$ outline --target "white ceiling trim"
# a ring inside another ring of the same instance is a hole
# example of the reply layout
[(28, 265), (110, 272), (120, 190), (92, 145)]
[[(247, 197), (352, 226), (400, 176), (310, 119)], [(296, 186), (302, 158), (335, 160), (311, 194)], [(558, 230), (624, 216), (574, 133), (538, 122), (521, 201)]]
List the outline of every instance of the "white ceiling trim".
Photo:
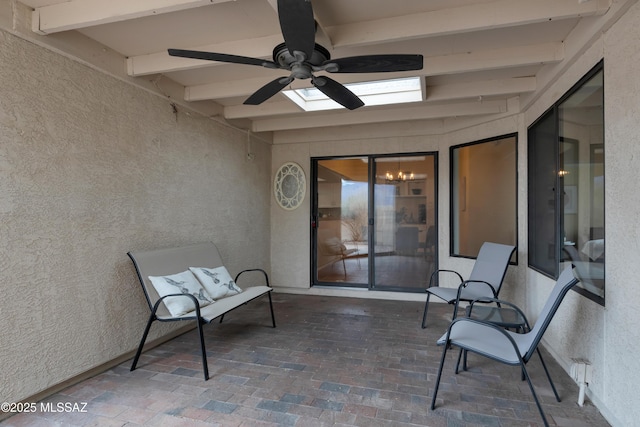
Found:
[(399, 108), (391, 110), (385, 109), (376, 109), (353, 111), (349, 114), (338, 112), (310, 116), (304, 115), (297, 117), (288, 117), (254, 120), (252, 124), (252, 131), (257, 132), (291, 129), (320, 128), (327, 126), (337, 126), (415, 120), (423, 120), (474, 115), (484, 115), (502, 113), (507, 112), (507, 101), (503, 100), (460, 103), (437, 105), (422, 105), (415, 107)]
[(227, 119), (232, 119), (251, 118), (281, 115), (301, 114), (305, 112), (295, 103), (289, 100), (283, 101), (273, 101), (255, 106), (242, 104), (238, 105), (224, 107), (224, 117)]
[(513, 95), (521, 93), (533, 92), (536, 88), (536, 77), (522, 77), (518, 78), (501, 79), (463, 83), (441, 85), (437, 86), (427, 86), (426, 91), (427, 95), (426, 102), (445, 101), (485, 97), (492, 96)]
[(97, 25), (122, 21), (137, 18), (199, 7), (218, 3), (222, 3), (235, 0), (107, 0), (75, 0), (36, 8), (32, 14), (32, 31), (44, 35), (63, 31), (79, 29)]
[(518, 67), (539, 64), (557, 63), (564, 59), (564, 47), (562, 42), (552, 42), (532, 45), (475, 51), (459, 54), (455, 54), (433, 57), (425, 57), (424, 67), (420, 74), (426, 76), (431, 76), (507, 68)]

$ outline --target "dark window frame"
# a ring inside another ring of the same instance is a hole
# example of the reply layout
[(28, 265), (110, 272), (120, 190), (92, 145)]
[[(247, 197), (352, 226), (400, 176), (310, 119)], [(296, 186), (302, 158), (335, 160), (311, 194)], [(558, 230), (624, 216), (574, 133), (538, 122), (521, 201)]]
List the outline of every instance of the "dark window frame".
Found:
[[(514, 168), (516, 185), (514, 215), (515, 213), (515, 242), (513, 243), (517, 248), (518, 244), (518, 212), (517, 214), (518, 198), (517, 184), (518, 182), (518, 166), (517, 162), (518, 156), (518, 141), (519, 137), (517, 132), (501, 135), (487, 138), (475, 141), (455, 145), (449, 147), (449, 181), (450, 185), (449, 204), (449, 231), (450, 235), (449, 244), (449, 255), (454, 258), (476, 259), (477, 256), (464, 255), (456, 253), (454, 242), (455, 230), (454, 223), (455, 219), (454, 212), (455, 206), (454, 195), (459, 193), (454, 191), (454, 184), (455, 180), (454, 171), (454, 154), (455, 150), (467, 147), (496, 141), (509, 138), (515, 138), (515, 157)], [(518, 265), (518, 251), (516, 250), (513, 255), (510, 265)]]
[[(531, 136), (533, 131), (537, 130), (537, 126), (550, 116), (554, 121), (555, 161), (555, 171), (560, 171), (562, 164), (562, 160), (559, 147), (566, 139), (560, 136), (560, 118), (559, 109), (562, 105), (566, 101), (585, 85), (591, 79), (602, 71), (604, 81), (604, 60), (601, 60), (581, 78), (559, 99), (527, 128), (528, 139), (527, 143), (528, 163), (527, 179), (528, 193), (528, 254), (534, 253), (537, 233), (532, 220), (532, 206), (537, 206), (532, 198), (535, 194), (533, 190), (537, 181), (533, 176), (532, 167), (533, 156), (535, 148)], [(558, 278), (562, 256), (563, 241), (562, 237), (563, 231), (563, 220), (562, 197), (556, 189), (563, 188), (562, 177), (556, 172), (554, 188), (554, 239), (553, 244), (554, 268), (550, 270), (532, 261), (532, 257), (528, 256), (528, 267), (554, 280)], [(578, 286), (574, 286), (572, 290), (601, 305), (605, 306), (605, 298)], [(602, 113), (603, 133), (605, 133), (604, 110), (605, 106), (603, 101)], [(603, 84), (603, 99), (604, 101), (604, 82)], [(602, 212), (605, 217), (607, 212)], [(603, 144), (599, 147), (604, 149)]]
[[(310, 202), (311, 206), (310, 217), (310, 250), (309, 255), (310, 275), (309, 275), (311, 287), (321, 286), (334, 287), (349, 287), (365, 289), (372, 291), (392, 291), (408, 293), (415, 293), (424, 292), (424, 290), (417, 291), (413, 289), (403, 287), (373, 286), (376, 282), (375, 277), (375, 259), (369, 259), (369, 283), (365, 284), (361, 283), (341, 282), (335, 283), (318, 280), (316, 260), (318, 254), (317, 241), (317, 228), (320, 220), (316, 215), (319, 207), (317, 178), (319, 163), (325, 160), (335, 160), (355, 158), (366, 158), (369, 164), (368, 177), (369, 188), (368, 197), (368, 206), (369, 214), (367, 238), (369, 242), (374, 241), (375, 229), (374, 219), (375, 201), (376, 159), (394, 157), (428, 156), (433, 158), (434, 170), (434, 223), (437, 238), (439, 223), (439, 169), (440, 153), (437, 149), (427, 151), (402, 152), (378, 154), (361, 154), (318, 156), (310, 157), (311, 177), (310, 181), (311, 189)], [(436, 248), (434, 262), (436, 269), (439, 264), (438, 251)]]

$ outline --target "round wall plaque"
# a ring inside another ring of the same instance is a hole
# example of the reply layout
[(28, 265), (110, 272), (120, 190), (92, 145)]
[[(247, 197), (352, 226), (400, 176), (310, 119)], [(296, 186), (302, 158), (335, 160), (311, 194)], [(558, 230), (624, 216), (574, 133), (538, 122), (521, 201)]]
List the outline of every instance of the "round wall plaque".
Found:
[(277, 203), (283, 208), (287, 210), (292, 210), (301, 205), (304, 199), (306, 191), (306, 181), (304, 172), (300, 166), (293, 162), (287, 162), (280, 167), (276, 173), (274, 180), (274, 193)]

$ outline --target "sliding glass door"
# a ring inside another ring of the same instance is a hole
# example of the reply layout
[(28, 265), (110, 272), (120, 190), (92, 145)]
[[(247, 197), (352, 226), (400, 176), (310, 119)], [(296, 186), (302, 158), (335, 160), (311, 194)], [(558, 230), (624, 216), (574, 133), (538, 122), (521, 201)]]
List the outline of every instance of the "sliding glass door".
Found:
[(367, 256), (368, 250), (369, 170), (367, 157), (347, 158), (316, 160), (314, 164), (315, 181), (314, 238), (314, 262), (315, 270), (314, 284), (346, 284), (361, 286), (368, 286), (368, 271)]
[(369, 156), (323, 159), (313, 159), (314, 183), (314, 196), (312, 236), (313, 285), (333, 285), (363, 287), (379, 290), (420, 291), (427, 287), (429, 277), (437, 265), (437, 156), (433, 153), (419, 153), (388, 156)]
[(436, 155), (403, 155), (402, 157), (394, 156), (375, 158), (374, 221), (374, 248), (372, 252), (374, 269), (374, 279), (371, 287), (378, 290), (424, 290), (428, 285), (428, 280), (435, 267), (437, 259), (436, 194)]

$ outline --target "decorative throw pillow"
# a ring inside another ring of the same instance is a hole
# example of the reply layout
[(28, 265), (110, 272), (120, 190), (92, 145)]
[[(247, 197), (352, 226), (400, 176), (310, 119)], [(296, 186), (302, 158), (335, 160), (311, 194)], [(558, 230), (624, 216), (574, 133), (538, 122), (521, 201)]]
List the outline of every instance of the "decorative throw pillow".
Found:
[(207, 292), (215, 299), (221, 298), (242, 292), (242, 288), (238, 287), (224, 266), (215, 268), (190, 267), (190, 269), (196, 276)]
[[(162, 276), (149, 276), (149, 279), (156, 290), (161, 297), (172, 294), (190, 294), (196, 297), (201, 308), (215, 302), (209, 294), (202, 286), (190, 271), (185, 271), (174, 275)], [(163, 301), (172, 316), (179, 316), (196, 309), (192, 299), (185, 297), (166, 297)]]

